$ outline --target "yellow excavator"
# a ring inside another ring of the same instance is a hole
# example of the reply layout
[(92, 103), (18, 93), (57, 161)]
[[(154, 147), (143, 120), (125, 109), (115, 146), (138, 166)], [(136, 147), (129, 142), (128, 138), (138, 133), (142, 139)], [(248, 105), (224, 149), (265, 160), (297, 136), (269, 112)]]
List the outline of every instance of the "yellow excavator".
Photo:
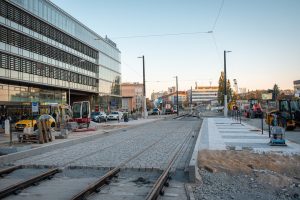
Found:
[(273, 125), (274, 117), (275, 114), (277, 117), (278, 125), (282, 127), (286, 128), (286, 130), (293, 130), (295, 129), (297, 124), (299, 125), (300, 123), (300, 107), (299, 100), (289, 100), (283, 99), (285, 100), (279, 100), (278, 103), (278, 109), (276, 110), (271, 111), (267, 113), (266, 118), (265, 120), (267, 124)]

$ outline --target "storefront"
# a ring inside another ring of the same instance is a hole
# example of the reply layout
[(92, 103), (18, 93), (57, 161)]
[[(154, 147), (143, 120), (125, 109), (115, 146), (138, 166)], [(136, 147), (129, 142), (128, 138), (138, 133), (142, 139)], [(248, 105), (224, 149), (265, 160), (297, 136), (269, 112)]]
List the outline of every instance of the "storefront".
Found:
[(32, 102), (37, 102), (39, 105), (39, 114), (49, 114), (50, 110), (50, 105), (56, 103), (61, 104), (66, 103), (66, 91), (59, 89), (47, 89), (29, 86), (24, 86), (9, 84), (4, 84), (0, 83), (0, 115), (7, 114), (13, 116), (31, 115), (32, 111)]

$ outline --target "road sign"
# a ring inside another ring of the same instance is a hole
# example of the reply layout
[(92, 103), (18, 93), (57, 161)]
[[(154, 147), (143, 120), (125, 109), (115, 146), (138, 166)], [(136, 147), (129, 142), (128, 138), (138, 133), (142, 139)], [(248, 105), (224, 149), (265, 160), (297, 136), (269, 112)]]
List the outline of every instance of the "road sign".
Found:
[(32, 112), (34, 113), (35, 112), (39, 112), (38, 102), (32, 102)]

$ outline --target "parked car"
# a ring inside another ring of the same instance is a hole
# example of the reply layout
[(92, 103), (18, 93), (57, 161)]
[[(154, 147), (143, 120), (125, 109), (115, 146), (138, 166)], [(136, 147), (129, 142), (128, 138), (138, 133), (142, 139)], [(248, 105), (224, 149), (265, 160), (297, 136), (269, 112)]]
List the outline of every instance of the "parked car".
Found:
[(107, 116), (108, 120), (118, 120), (122, 119), (123, 115), (123, 113), (119, 111), (114, 111), (112, 112)]
[(105, 112), (92, 112), (91, 115), (92, 121), (97, 122), (107, 122), (107, 116)]
[(151, 115), (160, 115), (160, 110), (157, 108), (153, 108)]
[(49, 119), (46, 121), (47, 125), (48, 126), (55, 127), (56, 123), (54, 118), (48, 114), (46, 118), (44, 115), (40, 115), (42, 116), (37, 116), (33, 117), (32, 116), (25, 118), (27, 119), (19, 120), (15, 125), (15, 129), (18, 131), (23, 131), (25, 127), (34, 127), (34, 131), (35, 130), (38, 128), (37, 124), (37, 120), (40, 117), (47, 119)]

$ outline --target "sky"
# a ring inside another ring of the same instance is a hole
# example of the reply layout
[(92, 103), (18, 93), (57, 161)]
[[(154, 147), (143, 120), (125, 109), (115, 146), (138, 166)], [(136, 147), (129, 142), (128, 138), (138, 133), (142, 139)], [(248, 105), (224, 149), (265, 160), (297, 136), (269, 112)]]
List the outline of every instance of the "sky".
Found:
[(168, 0), (50, 0), (91, 29), (103, 37), (106, 35), (114, 41), (121, 53), (122, 82), (143, 82), (143, 76), (142, 59), (136, 58), (145, 55), (146, 91), (148, 98), (152, 92), (165, 91), (170, 87), (176, 85), (175, 75), (178, 77), (178, 90), (187, 90), (196, 85), (201, 86), (217, 85), (221, 73), (224, 69), (224, 50), (232, 52), (226, 54), (226, 65), (227, 77), (233, 85), (233, 79), (237, 79), (238, 88), (246, 88), (250, 90), (263, 89), (272, 89), (275, 83), (282, 89), (293, 89), (293, 80), (300, 80), (300, 0)]

